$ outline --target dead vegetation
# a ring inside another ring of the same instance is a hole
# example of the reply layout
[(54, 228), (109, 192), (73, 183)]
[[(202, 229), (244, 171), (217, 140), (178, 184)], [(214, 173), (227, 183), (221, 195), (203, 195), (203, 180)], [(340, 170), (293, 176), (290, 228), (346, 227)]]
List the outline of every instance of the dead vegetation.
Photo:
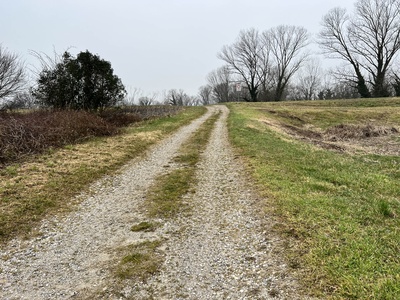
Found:
[(93, 138), (83, 143), (70, 144), (58, 149), (49, 149), (42, 154), (25, 157), (17, 162), (0, 166), (0, 227), (0, 245), (16, 235), (29, 235), (33, 227), (43, 218), (53, 213), (60, 213), (69, 210), (74, 204), (70, 199), (90, 183), (104, 175), (113, 173), (126, 162), (142, 154), (151, 145), (203, 113), (203, 108), (185, 108), (180, 113), (170, 117), (162, 118), (147, 122), (142, 122), (127, 128), (120, 134), (98, 138)]
[(99, 113), (93, 112), (68, 110), (54, 111), (43, 110), (15, 113), (8, 113), (4, 112), (0, 113), (0, 168), (5, 165), (22, 159), (33, 154), (42, 153), (51, 148), (58, 148), (67, 145), (81, 142), (93, 137), (110, 136), (121, 132), (121, 128), (140, 121), (158, 117), (170, 116), (178, 112), (179, 108), (167, 106), (155, 106), (153, 107), (135, 107), (107, 109)]
[[(278, 120), (274, 119), (262, 120), (264, 124), (274, 130), (288, 135), (295, 138), (318, 146), (324, 149), (342, 152), (363, 152), (371, 154), (400, 155), (400, 140), (399, 129), (393, 126), (368, 123), (364, 124), (350, 124), (342, 123), (337, 125), (331, 126), (324, 130), (307, 123), (306, 121), (285, 111), (265, 110), (269, 113), (277, 117)], [(281, 121), (286, 119), (290, 122)]]
[(340, 124), (335, 126), (331, 127), (325, 131), (324, 135), (330, 138), (331, 141), (346, 140), (355, 140), (372, 138), (377, 137), (388, 136), (399, 133), (398, 129), (394, 127), (382, 126), (378, 126), (370, 124), (364, 125)]

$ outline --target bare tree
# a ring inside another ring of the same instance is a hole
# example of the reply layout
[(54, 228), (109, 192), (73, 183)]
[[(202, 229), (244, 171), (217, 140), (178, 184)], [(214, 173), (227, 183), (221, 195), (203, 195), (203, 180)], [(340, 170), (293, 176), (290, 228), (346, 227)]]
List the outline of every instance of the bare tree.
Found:
[(22, 90), (25, 83), (25, 77), (24, 66), (17, 55), (6, 50), (0, 44), (0, 99), (4, 99), (8, 97), (12, 96), (16, 94)]
[(212, 103), (212, 90), (213, 90), (212, 86), (208, 84), (208, 85), (201, 86), (199, 89), (199, 93), (200, 101), (202, 105), (208, 105)]
[[(355, 12), (353, 16), (347, 15), (346, 10), (339, 8), (334, 8), (324, 17), (322, 22), (323, 28), (319, 35), (319, 43), (327, 55), (344, 60), (351, 66), (354, 72), (353, 77), (359, 93), (363, 97), (370, 97), (371, 95), (375, 97), (388, 96), (389, 92), (386, 76), (397, 53), (400, 48), (400, 0), (358, 0), (355, 5)], [(368, 85), (369, 82), (371, 90)]]
[(149, 94), (145, 96), (142, 96), (138, 99), (139, 105), (144, 106), (154, 105), (158, 102), (156, 100), (158, 96), (158, 94), (157, 92), (153, 92), (153, 93), (149, 95)]
[(300, 95), (301, 99), (310, 100), (317, 98), (317, 91), (321, 84), (321, 79), (322, 73), (319, 61), (316, 59), (310, 59), (304, 67), (300, 72), (297, 87), (298, 91)]
[(218, 56), (221, 59), (226, 62), (233, 72), (240, 76), (247, 87), (251, 98), (246, 100), (250, 101), (257, 101), (260, 87), (265, 83), (269, 68), (269, 50), (265, 47), (268, 46), (261, 41), (259, 32), (255, 28), (241, 31), (236, 42), (229, 46), (224, 46)]
[(138, 99), (138, 101), (140, 106), (149, 106), (153, 104), (153, 99), (150, 99), (152, 98), (145, 96), (143, 96)]
[(172, 89), (168, 91), (166, 95), (165, 102), (167, 104), (177, 106), (184, 106), (191, 105), (191, 97), (186, 94), (182, 89), (178, 90), (174, 89)]
[(212, 92), (213, 96), (216, 100), (216, 102), (230, 102), (230, 85), (232, 80), (232, 76), (228, 66), (223, 66), (209, 73), (207, 77), (207, 81), (212, 88)]
[(302, 51), (309, 43), (309, 36), (306, 29), (302, 27), (281, 25), (264, 32), (262, 33), (263, 40), (270, 50), (273, 61), (273, 68), (272, 72), (274, 77), (275, 89), (274, 96), (274, 100), (278, 101), (282, 100), (284, 93), (286, 87), (293, 75), (297, 72), (308, 57), (307, 53)]
[(202, 104), (201, 99), (197, 96), (189, 96), (188, 101), (186, 105), (189, 106), (198, 106)]
[(123, 103), (125, 105), (131, 106), (132, 105), (136, 105), (139, 101), (142, 96), (143, 98), (143, 92), (140, 88), (134, 87), (129, 86), (127, 89), (127, 95), (124, 100)]

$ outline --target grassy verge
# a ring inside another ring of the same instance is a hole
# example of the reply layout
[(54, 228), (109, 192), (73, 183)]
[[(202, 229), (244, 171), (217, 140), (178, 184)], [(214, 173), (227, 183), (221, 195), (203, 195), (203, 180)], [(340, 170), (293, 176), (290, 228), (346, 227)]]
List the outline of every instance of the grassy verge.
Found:
[(32, 233), (32, 228), (48, 214), (68, 210), (73, 203), (69, 200), (90, 183), (106, 174), (114, 172), (129, 160), (141, 154), (151, 145), (160, 140), (183, 125), (198, 117), (205, 112), (205, 108), (197, 107), (195, 108), (186, 108), (176, 115), (143, 122), (127, 128), (124, 133), (113, 137), (95, 138), (85, 143), (67, 146), (58, 150), (51, 150), (46, 154), (34, 157), (23, 163), (10, 165), (0, 171), (0, 244), (5, 242), (16, 235)]
[(175, 162), (179, 164), (179, 168), (159, 177), (154, 185), (149, 191), (147, 198), (147, 208), (148, 212), (151, 217), (171, 217), (184, 208), (182, 204), (182, 196), (189, 192), (191, 187), (195, 184), (196, 180), (195, 176), (196, 166), (200, 158), (201, 152), (205, 149), (215, 123), (220, 114), (215, 114), (208, 119), (179, 150), (180, 155), (175, 158)]
[[(366, 101), (340, 102), (340, 105), (327, 101), (321, 104), (310, 102), (259, 104), (232, 104), (229, 125), (231, 140), (247, 158), (262, 192), (266, 195), (265, 212), (274, 215), (279, 222), (275, 229), (288, 240), (287, 247), (287, 257), (290, 266), (298, 271), (308, 293), (325, 298), (338, 299), (398, 299), (400, 295), (400, 209), (399, 196), (400, 160), (399, 156), (357, 155), (349, 155), (323, 150), (304, 143), (289, 139), (269, 129), (262, 120), (277, 115), (270, 110), (285, 111), (314, 126), (322, 127), (345, 121), (351, 122), (355, 112), (369, 120), (377, 119), (373, 112), (386, 110), (384, 106), (389, 107), (386, 118), (393, 124), (399, 125), (399, 100), (386, 100), (380, 107), (377, 100)], [(292, 122), (300, 122), (295, 118), (281, 117), (281, 121)], [(311, 105), (316, 106), (308, 111), (300, 105)], [(376, 106), (376, 110), (370, 112), (370, 106)], [(351, 108), (352, 114), (345, 113)], [(335, 115), (333, 111), (340, 112)]]
[(323, 129), (343, 123), (359, 124), (400, 125), (400, 98), (393, 99), (365, 99), (361, 100), (357, 99), (347, 100), (325, 101), (310, 101), (306, 103), (302, 101), (274, 103), (270, 103), (266, 105), (253, 105), (253, 107), (266, 113), (262, 115), (293, 125), (312, 125), (317, 127)]

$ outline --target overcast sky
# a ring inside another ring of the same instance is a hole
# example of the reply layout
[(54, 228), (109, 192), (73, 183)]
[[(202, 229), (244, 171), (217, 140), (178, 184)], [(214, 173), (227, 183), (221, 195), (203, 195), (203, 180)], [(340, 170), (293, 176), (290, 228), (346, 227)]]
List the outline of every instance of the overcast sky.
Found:
[(223, 62), (215, 57), (223, 45), (233, 43), (241, 30), (253, 27), (261, 31), (280, 25), (296, 25), (306, 27), (313, 35), (320, 30), (321, 17), (334, 7), (339, 6), (353, 11), (354, 0), (0, 0), (0, 44), (9, 50), (18, 54), (29, 63), (36, 61), (28, 54), (30, 50), (51, 54), (54, 47), (59, 54), (69, 48), (72, 54), (87, 50), (112, 63), (115, 72), (127, 87), (139, 88), (148, 94), (174, 88), (185, 90), (188, 94), (195, 95), (201, 85), (206, 83), (205, 78), (209, 72), (221, 66)]

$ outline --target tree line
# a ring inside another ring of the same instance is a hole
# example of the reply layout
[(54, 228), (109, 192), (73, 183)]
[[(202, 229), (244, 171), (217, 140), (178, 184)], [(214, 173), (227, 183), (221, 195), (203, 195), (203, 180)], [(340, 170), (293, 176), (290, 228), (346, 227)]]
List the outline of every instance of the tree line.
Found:
[(111, 63), (88, 51), (80, 52), (76, 57), (67, 51), (60, 55), (54, 52), (54, 58), (44, 53), (32, 51), (31, 54), (36, 57), (40, 64), (39, 70), (36, 75), (35, 84), (28, 88), (27, 83), (26, 67), (17, 56), (0, 45), (0, 110), (10, 110), (24, 108), (41, 107), (59, 109), (88, 110), (101, 110), (108, 107), (117, 106), (127, 106), (138, 105), (142, 106), (157, 105), (188, 106), (201, 104), (197, 96), (191, 96), (180, 89), (172, 89), (165, 91), (161, 102), (157, 100), (158, 94), (146, 95), (139, 89), (135, 89), (128, 93), (120, 78), (114, 72)]
[(357, 0), (352, 14), (339, 7), (331, 9), (322, 19), (321, 28), (316, 40), (325, 57), (338, 59), (342, 63), (330, 72), (324, 74), (320, 65), (308, 47), (311, 43), (311, 36), (304, 27), (281, 25), (261, 32), (253, 28), (241, 31), (234, 43), (223, 46), (218, 56), (225, 64), (207, 75), (207, 84), (199, 89), (199, 95), (203, 103), (234, 101), (278, 101), (286, 99), (326, 99), (339, 98), (400, 96), (400, 82), (398, 56), (400, 45), (400, 0)]
[(179, 89), (171, 89), (165, 92), (162, 100), (158, 102), (156, 95), (136, 97), (138, 93), (128, 94), (119, 77), (114, 74), (111, 63), (88, 51), (84, 51), (74, 56), (67, 51), (52, 58), (45, 54), (33, 52), (41, 64), (41, 69), (38, 73), (35, 86), (28, 91), (26, 87), (26, 68), (17, 56), (0, 45), (0, 102), (5, 99), (9, 100), (3, 108), (15, 108), (34, 105), (57, 108), (94, 110), (121, 104), (132, 104), (149, 105), (156, 104), (181, 105), (197, 105), (233, 101), (279, 101), (289, 99), (293, 100), (400, 96), (400, 77), (398, 57), (398, 51), (400, 47), (400, 0), (357, 0), (351, 14), (341, 8), (333, 8), (322, 18), (321, 29), (315, 40), (326, 57), (338, 59), (342, 63), (329, 72), (324, 72), (319, 62), (309, 47), (312, 43), (312, 38), (306, 29), (300, 26), (281, 25), (262, 31), (253, 28), (241, 31), (233, 44), (223, 46), (217, 56), (224, 63), (221, 67), (210, 72), (206, 78), (207, 84), (201, 87), (197, 96), (191, 96)]

